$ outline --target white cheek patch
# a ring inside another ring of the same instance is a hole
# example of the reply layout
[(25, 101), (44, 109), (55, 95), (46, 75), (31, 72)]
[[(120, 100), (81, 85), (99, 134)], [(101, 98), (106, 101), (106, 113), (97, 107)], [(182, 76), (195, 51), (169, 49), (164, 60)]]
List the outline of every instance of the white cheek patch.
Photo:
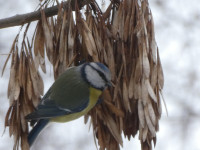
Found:
[(92, 62), (91, 65), (92, 66), (98, 70), (104, 73), (105, 76), (108, 82), (109, 81), (111, 80), (111, 75), (109, 70), (109, 72), (105, 72), (105, 70), (104, 70), (95, 63)]
[(86, 77), (89, 83), (95, 87), (100, 88), (106, 87), (105, 86), (105, 82), (104, 81), (96, 70), (94, 70), (91, 66), (87, 65), (85, 69)]

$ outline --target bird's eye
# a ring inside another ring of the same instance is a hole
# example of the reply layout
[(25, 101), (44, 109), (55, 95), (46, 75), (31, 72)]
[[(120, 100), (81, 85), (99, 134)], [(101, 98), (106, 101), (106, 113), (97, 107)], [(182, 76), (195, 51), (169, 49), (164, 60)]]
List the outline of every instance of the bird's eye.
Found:
[(97, 70), (97, 71), (100, 76), (105, 82), (106, 83), (108, 83), (108, 81), (105, 76), (103, 72), (102, 74), (102, 72)]

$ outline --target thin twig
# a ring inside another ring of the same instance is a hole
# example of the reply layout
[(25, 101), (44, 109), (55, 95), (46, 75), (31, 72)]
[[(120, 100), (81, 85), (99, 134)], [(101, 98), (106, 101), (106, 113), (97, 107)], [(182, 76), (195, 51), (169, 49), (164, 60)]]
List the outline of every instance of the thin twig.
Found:
[[(2, 19), (0, 19), (0, 29), (10, 27), (22, 25), (26, 23), (33, 22), (31, 21), (39, 20), (41, 18), (41, 14), (40, 10), (35, 11), (30, 13), (18, 15), (13, 16), (8, 18)], [(57, 6), (48, 7), (50, 8), (45, 8), (44, 10), (46, 17), (50, 17), (56, 15), (58, 12), (58, 6), (56, 5)], [(80, 8), (81, 8), (85, 5), (90, 3), (92, 1), (90, 0), (78, 0), (79, 9)], [(66, 6), (68, 6), (70, 1), (67, 1), (63, 3), (63, 7), (65, 8), (69, 8)], [(73, 0), (71, 1), (72, 9), (73, 9), (74, 4), (75, 0)]]

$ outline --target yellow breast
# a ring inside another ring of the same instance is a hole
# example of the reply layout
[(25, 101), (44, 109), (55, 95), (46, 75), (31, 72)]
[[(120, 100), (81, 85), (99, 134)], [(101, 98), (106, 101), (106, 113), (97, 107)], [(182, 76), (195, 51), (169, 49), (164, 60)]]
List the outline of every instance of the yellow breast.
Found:
[(88, 106), (80, 112), (75, 113), (67, 115), (56, 117), (51, 119), (51, 121), (56, 122), (66, 122), (71, 121), (80, 117), (84, 115), (90, 111), (96, 104), (100, 95), (101, 95), (102, 91), (94, 88), (90, 87), (90, 91), (89, 102)]

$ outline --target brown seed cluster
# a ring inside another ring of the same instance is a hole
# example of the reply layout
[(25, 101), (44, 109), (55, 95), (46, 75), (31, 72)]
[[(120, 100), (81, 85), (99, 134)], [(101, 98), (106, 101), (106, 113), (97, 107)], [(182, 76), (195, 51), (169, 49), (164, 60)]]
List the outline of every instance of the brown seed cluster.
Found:
[(45, 57), (46, 55), (53, 67), (55, 79), (69, 66), (76, 65), (81, 61), (90, 61), (101, 62), (107, 65), (111, 71), (113, 86), (104, 92), (102, 96), (104, 100), (102, 104), (91, 110), (85, 117), (85, 123), (91, 116), (91, 123), (93, 127), (94, 136), (98, 141), (99, 149), (118, 150), (123, 144), (122, 133), (129, 139), (139, 133), (139, 139), (143, 150), (152, 150), (152, 141), (156, 144), (156, 133), (159, 129), (159, 120), (161, 116), (161, 104), (160, 93), (164, 84), (164, 78), (157, 45), (155, 39), (153, 18), (149, 7), (148, 0), (144, 0), (139, 4), (139, 0), (124, 0), (122, 1), (112, 0), (106, 11), (102, 13), (97, 3), (93, 1), (85, 7), (85, 12), (80, 11), (77, 4), (73, 12), (71, 6), (63, 7), (63, 3), (59, 4), (58, 16), (47, 18), (43, 10), (41, 10), (41, 19), (38, 23), (31, 43), (26, 36), (29, 25), (24, 35), (21, 51), (18, 53), (18, 34), (11, 49), (12, 55), (12, 61), (8, 91), (8, 97), (10, 100), (10, 107), (7, 113), (5, 126), (9, 126), (10, 134), (15, 136), (15, 144), (14, 148), (17, 149), (20, 141), (23, 150), (28, 149), (27, 141), (28, 123), (24, 120), (24, 116), (31, 112), (38, 103), (43, 92), (43, 82), (38, 70), (39, 66), (41, 67), (43, 72), (46, 72)]

